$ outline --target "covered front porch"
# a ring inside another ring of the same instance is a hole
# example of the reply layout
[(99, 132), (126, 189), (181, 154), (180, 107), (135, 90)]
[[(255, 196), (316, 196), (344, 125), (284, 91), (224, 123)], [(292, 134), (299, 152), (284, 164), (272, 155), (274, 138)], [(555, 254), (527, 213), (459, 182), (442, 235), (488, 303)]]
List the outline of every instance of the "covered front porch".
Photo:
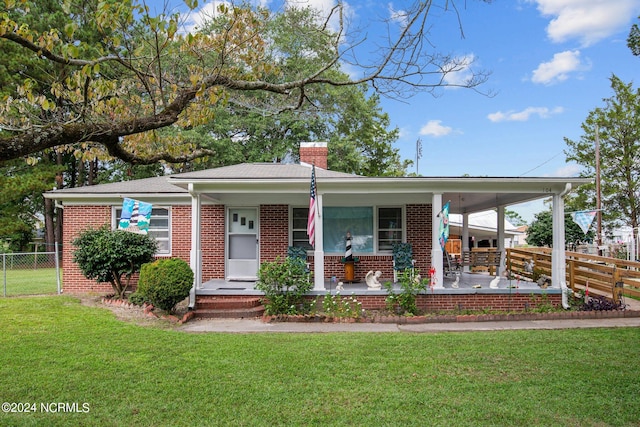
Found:
[[(455, 278), (446, 278), (441, 287), (431, 287), (417, 296), (417, 307), (424, 312), (453, 312), (494, 310), (499, 311), (524, 311), (535, 308), (542, 304), (560, 306), (562, 298), (562, 290), (558, 288), (543, 289), (533, 282), (502, 279), (496, 284), (491, 284), (495, 277), (485, 273), (472, 273), (464, 272), (459, 275), (458, 287), (454, 289)], [(370, 290), (364, 282), (344, 283), (342, 290), (336, 290), (336, 284), (326, 279), (322, 290), (315, 289), (307, 294), (308, 299), (321, 299), (328, 294), (354, 298), (360, 302), (364, 310), (385, 310), (387, 293), (386, 289)], [(197, 292), (196, 298), (204, 301), (219, 300), (232, 300), (246, 298), (260, 298), (263, 293), (254, 289), (255, 282), (251, 281), (243, 282), (214, 279), (204, 282)], [(396, 283), (393, 287), (395, 293), (402, 291)]]
[[(392, 275), (391, 242), (404, 242), (413, 245), (416, 267), (424, 275), (433, 270), (434, 285), (429, 291), (429, 295), (486, 294), (504, 293), (509, 296), (517, 288), (503, 279), (496, 289), (488, 287), (493, 277), (465, 273), (460, 279), (457, 289), (450, 286), (454, 279), (445, 276), (444, 253), (439, 240), (439, 230), (445, 218), (444, 207), (462, 216), (462, 252), (469, 252), (469, 217), (471, 213), (492, 210), (497, 212), (496, 234), (497, 250), (503, 258), (498, 264), (496, 276), (501, 278), (505, 264), (505, 209), (511, 205), (541, 198), (552, 198), (553, 232), (552, 288), (559, 293), (565, 273), (564, 244), (564, 197), (572, 187), (588, 182), (581, 178), (400, 177), (362, 177), (316, 168), (315, 217), (315, 246), (307, 250), (314, 282), (313, 294), (320, 295), (335, 289), (330, 277), (340, 276), (341, 243), (337, 237), (349, 231), (354, 235), (354, 255), (360, 258), (360, 279), (368, 271), (381, 271), (384, 279)], [(285, 164), (248, 164), (177, 175), (169, 178), (169, 182), (187, 190), (191, 197), (191, 266), (196, 276), (190, 303), (194, 306), (196, 295), (215, 293), (254, 292), (252, 282), (256, 280), (260, 263), (287, 256), (287, 247), (306, 243), (305, 229), (294, 224), (301, 218), (306, 225), (306, 213), (300, 214), (309, 204), (310, 165)], [(381, 296), (385, 291), (368, 291), (363, 281), (344, 285), (344, 294), (355, 292), (361, 295)], [(353, 229), (349, 217), (342, 217), (336, 222), (335, 214), (350, 209), (365, 213)], [(395, 225), (383, 224), (380, 220), (389, 210), (393, 211)], [(212, 211), (224, 227), (221, 231), (211, 226)], [(358, 241), (363, 243), (360, 252), (355, 246)]]
[[(495, 288), (491, 287), (496, 277), (485, 273), (462, 272), (457, 283), (454, 277), (445, 277), (443, 285), (438, 287), (429, 288), (426, 293), (450, 294), (451, 295), (473, 293), (505, 294), (526, 293), (542, 294), (547, 293), (555, 293), (560, 290), (551, 288), (543, 289), (534, 282), (523, 280), (508, 279), (503, 277), (495, 284)], [(202, 283), (202, 287), (196, 290), (196, 295), (262, 295), (262, 292), (255, 289), (255, 281), (230, 281), (222, 279), (213, 279)], [(386, 289), (376, 290), (369, 289), (364, 281), (360, 281), (342, 284), (342, 290), (337, 290), (337, 284), (330, 279), (325, 279), (324, 288), (319, 290), (315, 289), (310, 293), (314, 295), (324, 295), (328, 293), (334, 294), (339, 293), (343, 295), (387, 295)], [(392, 285), (395, 292), (400, 290), (400, 285), (396, 283)], [(382, 279), (380, 283), (391, 282), (391, 280)]]

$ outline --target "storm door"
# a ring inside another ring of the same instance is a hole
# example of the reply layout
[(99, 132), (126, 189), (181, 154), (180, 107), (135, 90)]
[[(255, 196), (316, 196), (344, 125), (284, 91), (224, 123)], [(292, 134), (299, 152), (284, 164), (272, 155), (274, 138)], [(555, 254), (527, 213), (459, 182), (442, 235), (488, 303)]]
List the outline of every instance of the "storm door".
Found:
[(227, 238), (228, 250), (226, 251), (227, 257), (227, 280), (256, 280), (259, 261), (258, 252), (258, 212), (256, 208), (231, 208), (228, 215)]

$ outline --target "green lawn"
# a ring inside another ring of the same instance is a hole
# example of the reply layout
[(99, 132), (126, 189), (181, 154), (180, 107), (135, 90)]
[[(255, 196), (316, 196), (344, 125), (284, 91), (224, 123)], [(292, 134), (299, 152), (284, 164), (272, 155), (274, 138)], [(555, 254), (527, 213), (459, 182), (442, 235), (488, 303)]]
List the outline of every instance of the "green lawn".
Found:
[[(640, 419), (640, 328), (418, 334), (402, 333), (260, 334), (189, 334), (165, 328), (142, 327), (119, 321), (106, 309), (84, 307), (74, 297), (0, 298), (0, 402), (37, 403), (39, 412), (26, 414), (0, 413), (0, 425), (59, 425), (194, 426), (198, 425), (269, 426), (279, 425), (422, 426), (637, 426)], [(88, 404), (88, 413), (42, 413), (39, 404), (54, 402)]]
[[(0, 296), (4, 296), (5, 273), (6, 275), (6, 296), (43, 294), (51, 294), (57, 292), (56, 268), (24, 269), (8, 269), (4, 273), (0, 267)], [(60, 275), (62, 275), (62, 271), (60, 268)]]

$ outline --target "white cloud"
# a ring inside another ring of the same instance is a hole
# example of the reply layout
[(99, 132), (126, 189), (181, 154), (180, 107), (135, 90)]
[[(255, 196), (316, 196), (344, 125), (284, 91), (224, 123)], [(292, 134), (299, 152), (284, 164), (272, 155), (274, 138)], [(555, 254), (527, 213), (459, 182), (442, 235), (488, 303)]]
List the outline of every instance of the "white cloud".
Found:
[(537, 69), (533, 71), (532, 80), (534, 83), (538, 83), (548, 85), (560, 82), (566, 80), (571, 72), (579, 71), (589, 68), (581, 62), (580, 55), (580, 51), (575, 50), (573, 51), (566, 51), (554, 54), (553, 59), (548, 62), (544, 62), (539, 65)]
[(232, 6), (231, 2), (215, 0), (206, 3), (199, 9), (190, 13), (184, 26), (185, 28), (185, 32), (190, 33), (197, 31), (206, 23), (219, 15), (218, 7), (221, 5)]
[[(319, 16), (322, 21), (326, 20), (332, 12), (333, 13), (329, 22), (329, 27), (334, 31), (338, 31), (340, 26), (339, 14), (335, 11), (331, 10), (336, 6), (337, 2), (336, 0), (285, 0), (284, 2), (286, 6), (299, 8), (310, 7), (317, 10), (319, 12)], [(343, 2), (342, 7), (342, 11), (344, 22), (347, 22), (352, 16), (354, 12), (349, 3)]]
[(286, 0), (285, 2), (287, 6), (301, 8), (309, 6), (321, 12), (322, 16), (325, 17), (330, 13), (331, 9), (335, 6), (336, 2), (335, 0)]
[(555, 170), (550, 176), (553, 177), (573, 177), (577, 176), (581, 171), (581, 167), (577, 164), (568, 164)]
[(441, 124), (441, 120), (431, 120), (419, 130), (420, 135), (430, 136), (437, 137), (445, 136), (451, 133), (453, 130), (451, 127), (445, 126)]
[(538, 9), (542, 15), (552, 18), (547, 27), (547, 33), (552, 42), (562, 42), (573, 39), (579, 40), (583, 46), (588, 46), (617, 32), (624, 29), (628, 30), (629, 22), (638, 15), (638, 0), (529, 0), (537, 4)]
[(411, 132), (410, 129), (401, 127), (399, 127), (398, 130), (399, 131), (398, 135), (398, 139), (403, 139), (408, 138), (411, 136)]
[(394, 9), (394, 7), (392, 3), (388, 3), (388, 8), (390, 20), (398, 23), (404, 28), (408, 24), (407, 17), (407, 12), (404, 10), (398, 10)]
[(509, 111), (505, 112), (499, 111), (488, 115), (487, 117), (491, 122), (514, 121), (528, 121), (534, 114), (542, 118), (548, 118), (553, 115), (562, 113), (565, 110), (561, 107), (556, 107), (552, 109), (545, 107), (528, 107), (521, 111)]

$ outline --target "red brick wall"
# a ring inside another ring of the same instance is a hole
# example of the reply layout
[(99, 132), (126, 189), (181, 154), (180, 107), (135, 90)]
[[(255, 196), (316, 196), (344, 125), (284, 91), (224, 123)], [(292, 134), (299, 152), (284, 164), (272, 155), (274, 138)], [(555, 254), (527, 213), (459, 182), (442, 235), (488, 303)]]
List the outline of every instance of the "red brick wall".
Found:
[[(76, 264), (72, 262), (72, 248), (69, 242), (85, 228), (111, 224), (111, 206), (67, 206), (65, 212), (63, 264), (65, 268), (63, 274), (63, 284), (65, 292), (98, 292), (107, 293), (111, 291), (110, 284), (98, 284), (83, 277)], [(225, 206), (217, 205), (203, 205), (201, 213), (201, 237), (203, 269), (203, 281), (225, 278)], [(285, 257), (289, 243), (289, 209), (287, 205), (261, 205), (260, 210), (260, 261), (274, 261), (278, 256)], [(431, 205), (408, 205), (406, 209), (407, 241), (412, 244), (417, 267), (424, 272), (429, 269), (431, 252)], [(171, 210), (172, 256), (181, 258), (189, 263), (191, 244), (191, 206), (173, 206)], [(390, 280), (393, 276), (392, 255), (366, 255), (361, 257), (355, 268), (356, 279), (362, 281), (369, 270), (381, 271), (383, 280)], [(340, 262), (342, 255), (327, 255), (325, 259), (325, 279), (334, 276), (341, 281), (344, 277), (344, 265)], [(313, 256), (309, 261), (313, 270)]]
[(106, 283), (99, 284), (94, 280), (90, 280), (86, 279), (76, 264), (72, 260), (75, 248), (70, 242), (79, 236), (80, 232), (90, 228), (98, 228), (104, 225), (111, 225), (111, 219), (112, 211), (110, 206), (66, 206), (64, 210), (63, 245), (63, 257), (62, 261), (63, 273), (63, 291), (66, 293), (86, 293), (90, 292), (105, 293), (113, 292), (110, 284)]
[(416, 262), (415, 267), (420, 270), (422, 276), (427, 277), (431, 263), (432, 237), (431, 227), (432, 228), (432, 205), (406, 205), (406, 229), (407, 242), (412, 244), (413, 256)]
[[(417, 305), (419, 309), (431, 312), (459, 310), (477, 310), (490, 309), (504, 311), (523, 311), (527, 309), (535, 308), (539, 299), (528, 294), (517, 294), (513, 295), (503, 294), (422, 294), (417, 296)], [(356, 295), (356, 299), (362, 303), (362, 308), (366, 310), (382, 310), (386, 308), (385, 299), (386, 295)], [(560, 306), (561, 302), (561, 294), (547, 294), (547, 302), (555, 306)]]
[(310, 164), (314, 164), (318, 167), (324, 169), (328, 169), (327, 159), (328, 153), (328, 147), (300, 147), (300, 161)]
[(282, 258), (286, 257), (289, 243), (289, 209), (288, 205), (261, 205), (259, 217), (260, 219), (260, 261), (274, 261), (278, 256)]
[(225, 279), (225, 216), (226, 208), (222, 205), (205, 205), (201, 207), (201, 243), (203, 270), (202, 275), (203, 282), (213, 279)]
[(171, 206), (171, 253), (173, 257), (178, 257), (190, 263), (191, 235), (191, 206), (181, 206)]
[[(112, 226), (112, 206), (66, 206), (64, 211), (63, 250), (63, 290), (67, 293), (112, 293), (112, 286), (108, 283), (97, 283), (93, 280), (89, 280), (84, 277), (77, 265), (72, 261), (74, 248), (70, 242), (77, 237), (81, 231), (90, 228), (97, 228), (104, 225)], [(172, 256), (181, 258), (187, 262), (190, 262), (191, 232), (191, 206), (175, 206), (171, 208), (172, 228)], [(134, 290), (138, 278), (134, 276), (129, 290)], [(224, 235), (222, 230), (222, 248), (224, 248)], [(208, 207), (203, 207), (203, 222), (205, 222), (204, 210)], [(224, 270), (224, 257), (222, 263), (222, 270)]]

